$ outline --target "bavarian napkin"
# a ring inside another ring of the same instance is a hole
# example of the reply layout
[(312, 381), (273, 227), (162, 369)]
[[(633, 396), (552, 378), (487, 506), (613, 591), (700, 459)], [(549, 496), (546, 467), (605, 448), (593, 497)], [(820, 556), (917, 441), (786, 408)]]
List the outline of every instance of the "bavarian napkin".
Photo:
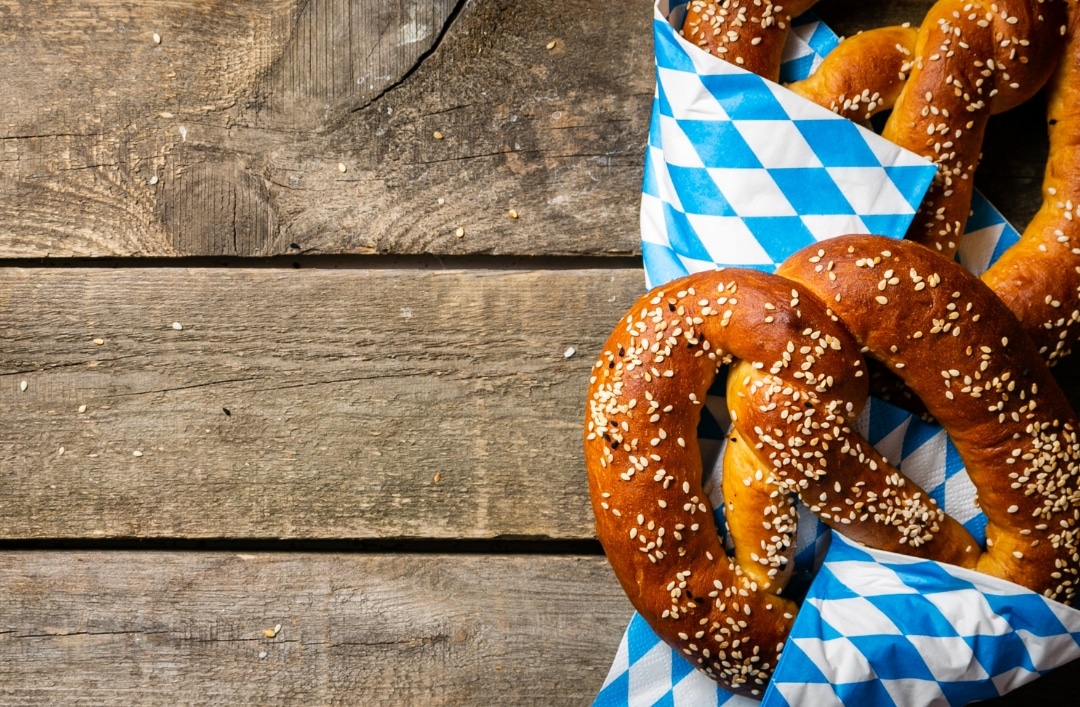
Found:
[[(934, 175), (933, 165), (781, 87), (702, 52), (678, 36), (685, 8), (679, 0), (658, 0), (653, 11), (657, 86), (650, 125), (641, 207), (642, 246), (647, 287), (693, 272), (723, 266), (751, 267), (771, 271), (791, 253), (821, 239), (853, 232), (902, 237)], [(796, 565), (814, 578), (762, 705), (832, 705), (885, 706), (960, 705), (1004, 693), (1080, 655), (1080, 613), (1006, 582), (951, 566), (855, 547), (804, 511), (800, 515)], [(974, 502), (975, 490), (944, 430), (881, 401), (871, 400), (857, 423), (865, 437), (981, 540), (986, 520)], [(728, 694), (670, 649), (635, 614), (624, 635), (595, 705), (759, 705), (756, 701)], [(1019, 237), (1016, 231), (978, 194), (958, 258), (978, 274)], [(780, 75), (785, 82), (806, 76), (839, 41), (829, 29), (812, 17), (797, 20)], [(715, 509), (723, 509), (719, 486), (721, 446), (728, 419), (723, 398), (709, 396), (700, 432), (709, 493)]]

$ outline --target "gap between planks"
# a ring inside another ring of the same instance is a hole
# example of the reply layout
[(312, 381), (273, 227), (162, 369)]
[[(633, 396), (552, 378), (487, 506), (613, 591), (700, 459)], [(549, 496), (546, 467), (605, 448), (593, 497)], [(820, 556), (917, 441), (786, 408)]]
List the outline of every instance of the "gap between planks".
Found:
[(57, 704), (223, 705), (262, 704), (587, 705), (600, 688), (633, 611), (603, 558), (469, 556), (383, 556), (244, 553), (29, 552), (0, 554), (0, 699), (10, 706)]

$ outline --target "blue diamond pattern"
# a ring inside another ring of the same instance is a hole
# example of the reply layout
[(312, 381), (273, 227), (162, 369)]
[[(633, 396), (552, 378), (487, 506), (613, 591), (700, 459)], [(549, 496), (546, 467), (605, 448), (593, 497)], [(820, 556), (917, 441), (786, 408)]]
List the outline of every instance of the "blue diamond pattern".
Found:
[[(682, 41), (666, 18), (681, 21), (677, 3), (658, 12), (655, 28), (657, 90), (647, 154), (643, 194), (661, 203), (643, 202), (642, 240), (673, 249), (675, 259), (722, 264), (702, 254), (713, 249), (699, 247), (710, 235), (694, 233), (692, 221), (665, 216), (663, 201), (679, 199), (669, 204), (687, 214), (760, 216), (770, 211), (768, 199), (783, 199), (781, 211), (804, 221), (804, 226), (781, 225), (793, 237), (783, 238), (776, 225), (763, 221), (753, 227), (773, 265), (756, 262), (746, 264), (769, 271), (801, 245), (816, 242), (810, 220), (828, 215), (837, 234), (868, 232), (901, 237), (934, 174), (934, 166), (900, 150), (869, 131), (793, 95), (755, 75), (709, 57)], [(791, 156), (781, 143), (765, 141), (759, 130), (752, 146), (740, 131), (769, 121), (790, 125), (806, 140), (808, 163), (792, 170), (763, 168), (765, 164), (788, 166)], [(812, 43), (832, 48), (829, 30), (818, 22), (803, 41), (800, 57), (806, 56)], [(847, 188), (859, 189), (884, 178), (892, 183), (875, 202), (866, 203), (866, 193), (848, 196)], [(672, 256), (655, 263), (649, 258), (645, 262), (648, 284), (663, 282), (656, 268), (671, 272)], [(827, 171), (832, 168), (867, 169), (865, 179), (849, 173), (842, 182)], [(753, 189), (772, 183), (779, 191), (755, 194)], [(670, 169), (660, 170), (650, 163), (655, 160), (666, 160)], [(782, 151), (768, 157), (761, 149)], [(675, 225), (688, 233), (669, 231)]]
[(773, 94), (765, 80), (754, 74), (743, 71), (734, 71), (728, 74), (702, 75), (701, 80), (704, 87), (718, 102), (731, 120), (759, 121), (764, 120), (790, 120), (790, 117)]
[(827, 171), (819, 168), (782, 168), (769, 170), (770, 175), (780, 188), (789, 202), (799, 215), (855, 214), (854, 210), (839, 187)]
[(679, 120), (679, 126), (695, 146), (698, 157), (705, 168), (763, 169), (760, 160), (739, 132), (735, 123), (726, 121)]
[(777, 262), (781, 262), (798, 250), (806, 246), (813, 244), (816, 240), (806, 226), (802, 219), (796, 216), (789, 217), (783, 216), (767, 217), (745, 217), (744, 222), (765, 249), (775, 258)]
[(793, 120), (800, 132), (814, 150), (825, 167), (881, 167), (880, 161), (868, 146), (862, 133), (854, 123), (846, 120), (825, 119)]

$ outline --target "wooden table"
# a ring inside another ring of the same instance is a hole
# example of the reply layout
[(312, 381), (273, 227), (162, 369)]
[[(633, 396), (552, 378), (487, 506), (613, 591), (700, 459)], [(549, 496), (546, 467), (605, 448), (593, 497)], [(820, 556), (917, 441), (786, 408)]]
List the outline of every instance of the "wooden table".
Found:
[[(529, 704), (587, 704), (599, 689), (631, 611), (595, 542), (579, 447), (587, 373), (604, 338), (643, 285), (638, 242), (638, 196), (652, 94), (651, 1), (534, 3), (505, 0), (177, 0), (170, 2), (0, 0), (0, 541), (0, 704)], [(1038, 105), (996, 119), (979, 185), (1021, 225), (1035, 210), (1046, 146)], [(823, 0), (819, 13), (842, 33), (893, 21), (918, 21), (929, 1)], [(1015, 704), (1067, 693), (1077, 669), (1067, 668), (1024, 691)]]

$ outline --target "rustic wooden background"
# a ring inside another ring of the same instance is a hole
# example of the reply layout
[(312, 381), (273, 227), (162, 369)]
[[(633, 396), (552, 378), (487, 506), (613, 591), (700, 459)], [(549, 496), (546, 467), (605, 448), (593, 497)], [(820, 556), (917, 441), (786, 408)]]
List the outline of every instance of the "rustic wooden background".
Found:
[[(609, 329), (643, 287), (637, 232), (638, 196), (653, 84), (650, 0), (617, 3), (486, 0), (175, 0), (171, 2), (0, 0), (0, 396), (0, 704), (587, 704), (600, 686), (631, 612), (594, 540), (581, 461), (580, 428), (588, 369)], [(1034, 213), (1046, 145), (1036, 103), (995, 119), (978, 182), (1019, 226)], [(840, 33), (922, 17), (929, 0), (823, 0), (818, 11)], [(1071, 693), (1079, 670), (1068, 667), (998, 704), (1025, 704)]]

